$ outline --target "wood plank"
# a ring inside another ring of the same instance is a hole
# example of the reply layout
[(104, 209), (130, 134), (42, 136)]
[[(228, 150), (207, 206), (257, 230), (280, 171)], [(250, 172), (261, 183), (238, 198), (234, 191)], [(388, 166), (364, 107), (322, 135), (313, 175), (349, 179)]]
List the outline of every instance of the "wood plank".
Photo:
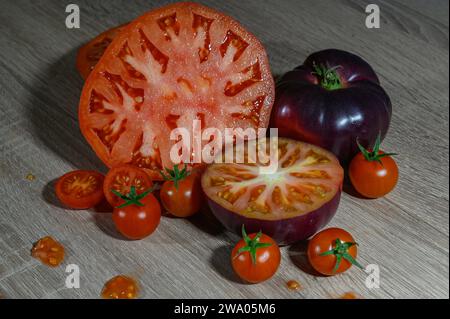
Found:
[[(334, 1), (237, 1), (201, 1), (229, 14), (240, 21), (264, 43), (269, 55), (273, 74), (280, 74), (300, 64), (308, 54), (321, 49), (334, 47), (352, 51), (364, 57), (373, 65), (392, 100), (394, 110), (391, 128), (384, 145), (385, 150), (397, 152), (401, 178), (396, 189), (384, 199), (366, 201), (344, 194), (338, 213), (330, 224), (348, 229), (360, 243), (360, 261), (364, 264), (375, 263), (381, 266), (381, 288), (369, 290), (364, 283), (367, 274), (355, 269), (334, 278), (315, 277), (304, 271), (304, 243), (282, 248), (282, 266), (272, 280), (258, 285), (246, 285), (239, 282), (228, 265), (230, 250), (237, 237), (229, 233), (211, 216), (200, 215), (191, 220), (164, 218), (157, 232), (149, 238), (136, 242), (122, 241), (115, 231), (109, 216), (88, 212), (71, 212), (60, 208), (52, 191), (52, 181), (69, 170), (79, 168), (105, 169), (81, 136), (77, 122), (77, 106), (82, 83), (74, 67), (76, 49), (84, 42), (105, 29), (125, 22), (168, 1), (77, 1), (82, 11), (81, 30), (69, 30), (64, 27), (65, 3), (58, 1), (17, 1), (2, 2), (0, 9), (0, 158), (0, 296), (15, 298), (97, 298), (106, 279), (120, 273), (130, 274), (138, 278), (143, 287), (142, 298), (324, 298), (335, 297), (347, 291), (354, 291), (365, 298), (448, 298), (448, 217), (449, 209), (448, 122), (449, 89), (448, 66), (448, 1), (442, 1), (383, 1), (346, 0)], [(50, 270), (29, 256), (33, 241), (48, 234), (60, 239), (67, 249), (67, 258), (62, 267)], [(364, 28), (365, 5), (375, 2), (381, 7), (382, 27), (377, 30)], [(81, 270), (81, 289), (65, 289), (65, 264), (77, 263)], [(285, 287), (285, 281), (295, 279), (302, 283), (303, 290), (292, 292)], [(24, 178), (30, 171), (38, 178), (31, 182)]]

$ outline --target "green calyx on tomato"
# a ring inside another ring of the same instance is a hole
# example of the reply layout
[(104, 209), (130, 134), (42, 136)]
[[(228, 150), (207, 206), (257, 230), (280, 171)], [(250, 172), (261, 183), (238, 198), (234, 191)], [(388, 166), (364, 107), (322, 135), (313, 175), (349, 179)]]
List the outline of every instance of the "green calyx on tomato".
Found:
[(152, 187), (140, 194), (137, 194), (135, 186), (131, 186), (129, 194), (122, 194), (111, 188), (111, 192), (122, 199), (126, 202), (114, 208), (123, 208), (127, 206), (131, 205), (142, 206), (140, 207), (146, 206), (140, 201), (149, 194), (153, 192), (155, 188), (155, 186)]
[(248, 236), (245, 230), (245, 226), (243, 224), (242, 227), (242, 235), (243, 239), (245, 242), (245, 246), (241, 247), (237, 252), (236, 256), (234, 258), (238, 257), (241, 253), (245, 252), (249, 252), (251, 256), (252, 262), (254, 264), (256, 264), (256, 253), (257, 249), (271, 246), (273, 244), (269, 243), (260, 243), (259, 241), (262, 235), (261, 231), (258, 232), (256, 236), (252, 239)]
[(318, 65), (314, 63), (313, 66), (314, 71), (311, 73), (318, 78), (321, 87), (327, 90), (332, 90), (341, 89), (343, 86), (341, 82), (340, 78), (336, 71), (338, 69), (342, 67), (340, 65), (332, 67), (328, 67), (322, 64)]
[(358, 147), (366, 160), (370, 162), (375, 161), (381, 164), (382, 166), (381, 158), (383, 157), (390, 156), (394, 156), (398, 154), (394, 153), (380, 153), (381, 135), (380, 133), (379, 133), (376, 140), (374, 145), (373, 150), (370, 151), (365, 148), (360, 144), (358, 140), (356, 141), (358, 146)]
[(175, 188), (178, 189), (178, 182), (184, 180), (190, 173), (187, 169), (187, 165), (185, 164), (184, 168), (180, 171), (177, 163), (172, 169), (165, 168), (167, 175), (162, 171), (160, 171), (161, 176), (162, 176), (165, 181), (173, 181)]
[(333, 272), (334, 273), (338, 270), (340, 265), (343, 258), (350, 262), (351, 264), (355, 265), (360, 268), (363, 269), (362, 265), (357, 262), (348, 252), (348, 249), (353, 246), (358, 244), (354, 242), (342, 242), (338, 237), (335, 241), (335, 247), (332, 249), (320, 254), (320, 256), (336, 255), (336, 262), (334, 267)]

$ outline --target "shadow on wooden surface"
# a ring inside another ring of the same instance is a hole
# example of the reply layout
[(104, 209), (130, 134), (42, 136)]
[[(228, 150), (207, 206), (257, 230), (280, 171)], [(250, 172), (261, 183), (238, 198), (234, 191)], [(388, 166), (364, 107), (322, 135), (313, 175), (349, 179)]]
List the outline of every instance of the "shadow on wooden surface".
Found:
[(292, 261), (299, 269), (308, 274), (319, 277), (326, 277), (319, 273), (313, 268), (309, 262), (307, 254), (307, 249), (309, 241), (305, 240), (297, 243), (289, 247), (288, 252), (289, 256)]
[(233, 268), (231, 267), (230, 256), (232, 249), (232, 245), (225, 245), (221, 246), (214, 250), (210, 260), (210, 264), (215, 271), (225, 279), (232, 282), (244, 284), (237, 276), (234, 272)]
[(210, 210), (208, 205), (205, 203), (199, 212), (193, 216), (187, 219), (191, 223), (197, 228), (202, 231), (212, 236), (216, 237), (222, 234), (226, 231), (225, 227), (217, 220)]
[(61, 203), (56, 196), (55, 191), (55, 185), (57, 181), (57, 179), (53, 179), (45, 185), (42, 191), (42, 197), (45, 201), (46, 202), (51, 205), (60, 208), (65, 209), (67, 208), (63, 205)]
[(105, 213), (94, 213), (93, 215), (93, 219), (96, 225), (102, 232), (111, 237), (115, 239), (118, 239), (127, 241), (129, 239), (127, 239), (118, 232), (114, 224), (111, 214)]
[(90, 148), (81, 133), (78, 124), (78, 105), (83, 85), (83, 81), (75, 69), (75, 65), (77, 48), (74, 48), (61, 57), (57, 62), (43, 70), (30, 89), (29, 106), (29, 120), (35, 136), (39, 139), (43, 146), (49, 149), (76, 168), (83, 169), (95, 169), (104, 171), (105, 167)]

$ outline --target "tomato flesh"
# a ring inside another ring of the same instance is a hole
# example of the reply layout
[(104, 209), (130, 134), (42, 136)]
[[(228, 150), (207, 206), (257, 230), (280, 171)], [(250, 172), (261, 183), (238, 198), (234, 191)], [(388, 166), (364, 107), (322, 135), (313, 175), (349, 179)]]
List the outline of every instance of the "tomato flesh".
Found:
[[(250, 218), (261, 220), (278, 220), (302, 215), (315, 210), (334, 198), (341, 188), (343, 177), (343, 170), (335, 156), (331, 153), (323, 149), (310, 144), (282, 138), (278, 138), (278, 166), (274, 174), (260, 174), (260, 169), (263, 165), (258, 162), (251, 164), (247, 154), (243, 155), (244, 163), (221, 164), (217, 163), (210, 165), (202, 177), (202, 187), (208, 197), (229, 211)], [(255, 141), (249, 141), (250, 148), (254, 148)], [(236, 152), (230, 148), (229, 152)], [(242, 151), (237, 147), (238, 152)]]
[(267, 126), (274, 95), (274, 85), (265, 50), (257, 39), (229, 17), (201, 5), (190, 3), (179, 3), (149, 12), (129, 24), (112, 42), (86, 82), (83, 90), (79, 108), (79, 116), (81, 131), (100, 158), (110, 167), (128, 163), (156, 173), (164, 167), (172, 167), (174, 163), (170, 159), (170, 149), (177, 141), (169, 139), (171, 131), (176, 128), (185, 128), (192, 133), (193, 120), (199, 120), (202, 128), (213, 127), (223, 132), (225, 128), (254, 128)]
[(77, 209), (86, 209), (94, 207), (101, 202), (104, 197), (103, 190), (103, 186), (104, 176), (96, 171), (82, 170), (78, 170), (67, 173), (59, 178), (55, 186), (56, 194), (61, 203), (70, 208)]
[(105, 52), (107, 48), (120, 31), (124, 28), (125, 24), (117, 27), (112, 28), (100, 34), (90, 41), (84, 45), (78, 50), (76, 64), (77, 69), (80, 74), (85, 81), (89, 75)]
[(106, 176), (103, 186), (103, 190), (108, 203), (113, 207), (119, 206), (121, 204), (125, 201), (112, 192), (113, 190), (123, 195), (129, 194), (132, 186), (134, 186), (137, 194), (141, 194), (151, 188), (153, 184), (150, 178), (146, 172), (136, 167), (129, 165), (122, 165), (111, 169)]

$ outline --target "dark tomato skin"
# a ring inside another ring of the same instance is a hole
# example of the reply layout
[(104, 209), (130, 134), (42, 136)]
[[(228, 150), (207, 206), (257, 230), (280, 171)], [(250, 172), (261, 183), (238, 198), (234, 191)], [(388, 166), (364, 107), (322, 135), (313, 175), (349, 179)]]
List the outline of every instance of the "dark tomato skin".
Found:
[(150, 235), (155, 231), (159, 224), (161, 215), (161, 209), (158, 201), (153, 194), (149, 194), (139, 201), (145, 206), (130, 205), (120, 208), (115, 208), (112, 217), (117, 230), (124, 236), (129, 239), (134, 240), (142, 239)]
[(165, 209), (171, 214), (177, 217), (188, 217), (193, 215), (199, 211), (203, 197), (203, 193), (201, 188), (200, 177), (197, 173), (193, 173), (184, 179), (178, 182), (178, 188), (176, 188), (173, 181), (165, 181), (160, 191), (160, 196), (161, 202)]
[[(397, 183), (399, 174), (398, 167), (393, 157), (387, 156), (380, 158), (381, 164), (375, 161), (367, 161), (362, 153), (358, 153), (351, 162), (349, 168), (349, 177), (355, 190), (360, 194), (368, 198), (377, 198), (382, 197), (392, 191), (395, 187)], [(382, 154), (385, 153), (381, 151), (378, 153)]]
[[(334, 255), (321, 256), (319, 255), (334, 248), (336, 239), (340, 239), (343, 243), (350, 242), (355, 242), (351, 234), (344, 230), (339, 228), (328, 228), (318, 233), (311, 238), (308, 244), (307, 253), (308, 259), (312, 267), (318, 272), (323, 275), (330, 276), (347, 271), (352, 265), (348, 260), (342, 258), (340, 265), (337, 270), (333, 272), (336, 262), (336, 256)], [(353, 245), (348, 250), (349, 256), (350, 254), (355, 260), (357, 256), (357, 246)]]
[(77, 170), (65, 174), (59, 178), (55, 185), (55, 193), (60, 202), (69, 208), (76, 209), (86, 209), (94, 207), (104, 199), (103, 186), (104, 176), (99, 172), (88, 170)]
[[(231, 259), (232, 266), (236, 274), (243, 280), (250, 283), (258, 283), (266, 280), (272, 277), (276, 272), (279, 266), (281, 259), (280, 249), (275, 241), (270, 237), (264, 234), (263, 233), (259, 241), (261, 243), (269, 243), (272, 245), (268, 247), (258, 248), (256, 251), (256, 263), (253, 263), (249, 252), (243, 252), (238, 255), (239, 249), (245, 246), (245, 242), (242, 238), (232, 250)], [(256, 232), (248, 235), (252, 239), (256, 236)]]
[[(391, 102), (389, 97), (380, 85), (377, 75), (368, 63), (358, 56), (345, 51), (330, 49), (314, 53), (305, 60), (304, 64), (291, 71), (287, 72), (277, 83), (275, 101), (271, 117), (270, 127), (277, 127), (279, 136), (287, 137), (317, 145), (329, 150), (337, 156), (343, 166), (347, 167), (352, 158), (359, 152), (356, 142), (357, 137), (363, 145), (373, 146), (379, 133), (383, 140), (389, 128), (392, 110)], [(339, 66), (336, 71), (341, 81), (343, 88), (334, 90), (327, 90), (320, 85), (318, 79), (314, 74), (313, 64), (331, 67)]]

